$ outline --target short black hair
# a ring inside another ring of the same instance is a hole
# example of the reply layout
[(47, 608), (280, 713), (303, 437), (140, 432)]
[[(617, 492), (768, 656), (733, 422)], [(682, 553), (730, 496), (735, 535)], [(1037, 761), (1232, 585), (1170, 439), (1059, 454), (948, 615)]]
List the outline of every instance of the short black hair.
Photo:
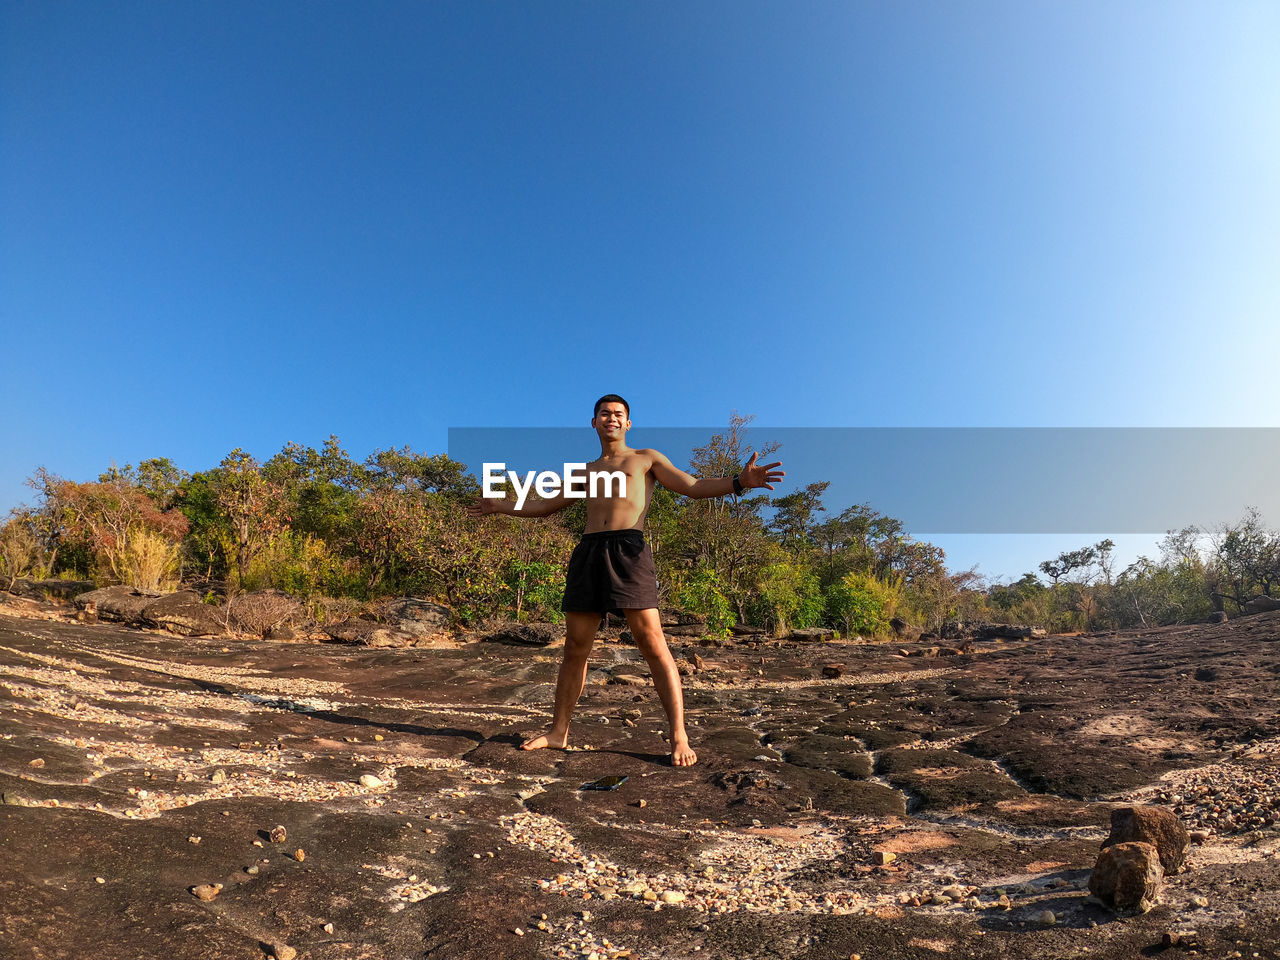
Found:
[(629, 405), (625, 399), (616, 394), (607, 394), (598, 399), (595, 404), (593, 411), (593, 420), (598, 414), (600, 405), (609, 402), (617, 402), (622, 403), (626, 411), (627, 418), (629, 419), (630, 415)]

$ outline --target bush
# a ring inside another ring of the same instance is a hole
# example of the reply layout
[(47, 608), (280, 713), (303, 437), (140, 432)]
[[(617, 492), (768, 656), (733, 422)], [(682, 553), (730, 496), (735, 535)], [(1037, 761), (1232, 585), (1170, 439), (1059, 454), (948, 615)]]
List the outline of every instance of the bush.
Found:
[(821, 625), (826, 611), (826, 602), (816, 576), (800, 566), (785, 561), (770, 564), (764, 567), (749, 609), (752, 619), (776, 633), (784, 632), (788, 629)]
[(687, 577), (679, 592), (679, 604), (684, 610), (706, 616), (707, 635), (724, 637), (728, 635), (731, 627), (736, 624), (736, 616), (715, 572), (709, 568), (700, 567)]
[(125, 544), (119, 566), (125, 583), (139, 590), (167, 592), (175, 589), (180, 563), (180, 545), (155, 532), (143, 530), (136, 533)]
[(902, 595), (902, 580), (898, 579), (891, 583), (887, 583), (868, 573), (851, 572), (827, 589), (827, 615), (833, 623), (839, 624), (844, 634), (880, 635), (888, 632), (889, 622), (895, 615)]

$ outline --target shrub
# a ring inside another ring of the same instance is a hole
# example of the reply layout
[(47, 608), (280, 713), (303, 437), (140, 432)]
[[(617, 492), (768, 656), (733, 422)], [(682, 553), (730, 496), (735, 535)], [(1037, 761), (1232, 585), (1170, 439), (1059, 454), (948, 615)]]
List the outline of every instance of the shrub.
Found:
[(684, 610), (706, 616), (707, 635), (728, 636), (730, 627), (736, 624), (736, 616), (715, 572), (709, 568), (700, 567), (687, 577), (679, 592), (679, 603)]
[(851, 572), (827, 589), (827, 613), (832, 622), (839, 624), (846, 635), (856, 634), (877, 635), (886, 633), (895, 614), (902, 595), (902, 582), (900, 578), (888, 584), (868, 573)]
[(142, 529), (129, 538), (124, 546), (118, 569), (122, 576), (123, 582), (139, 590), (150, 591), (170, 591), (176, 586), (180, 562), (180, 545), (158, 533)]

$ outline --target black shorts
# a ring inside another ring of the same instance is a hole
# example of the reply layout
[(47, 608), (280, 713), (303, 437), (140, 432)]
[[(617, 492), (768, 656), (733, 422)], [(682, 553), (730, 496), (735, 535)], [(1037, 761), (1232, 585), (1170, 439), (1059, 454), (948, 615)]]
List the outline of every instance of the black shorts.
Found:
[(658, 607), (657, 582), (652, 552), (640, 530), (625, 529), (603, 531), (585, 534), (573, 552), (566, 573), (566, 584), (561, 609), (565, 612), (621, 613), (623, 609), (645, 609)]

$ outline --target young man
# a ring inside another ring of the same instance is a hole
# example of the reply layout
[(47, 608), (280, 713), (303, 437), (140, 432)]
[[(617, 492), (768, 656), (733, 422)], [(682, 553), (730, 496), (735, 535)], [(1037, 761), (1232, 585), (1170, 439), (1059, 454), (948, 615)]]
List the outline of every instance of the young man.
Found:
[[(655, 482), (680, 495), (700, 500), (755, 488), (769, 489), (785, 475), (778, 462), (758, 466), (755, 453), (741, 472), (733, 477), (694, 479), (657, 450), (628, 448), (624, 439), (631, 426), (628, 402), (614, 393), (598, 399), (591, 423), (601, 442), (601, 457), (587, 466), (588, 477), (594, 471), (620, 472), (625, 475), (625, 495), (619, 495), (617, 485), (603, 484), (597, 495), (587, 483), (587, 530), (570, 558), (562, 609), (566, 614), (566, 641), (556, 689), (554, 715), (548, 732), (523, 742), (523, 749), (566, 748), (571, 715), (584, 686), (588, 657), (604, 613), (622, 611), (651, 673), (669, 723), (673, 765), (686, 766), (697, 762), (684, 726), (682, 684), (661, 627), (653, 555), (642, 533)], [(467, 509), (475, 518), (492, 513), (536, 517), (549, 515), (571, 504), (563, 491), (555, 498), (526, 503), (519, 511), (512, 501), (485, 498)]]

